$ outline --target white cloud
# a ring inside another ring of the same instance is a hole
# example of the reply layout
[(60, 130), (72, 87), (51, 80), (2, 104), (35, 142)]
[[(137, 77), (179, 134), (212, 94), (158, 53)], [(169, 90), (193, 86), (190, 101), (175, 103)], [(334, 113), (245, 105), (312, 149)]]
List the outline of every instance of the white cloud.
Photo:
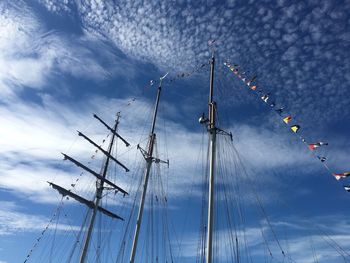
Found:
[[(57, 197), (45, 182), (50, 178), (68, 188), (79, 174), (78, 170), (57, 165), (60, 151), (68, 150), (75, 156), (87, 160), (91, 153), (90, 145), (75, 142), (74, 130), (80, 129), (102, 140), (103, 127), (98, 129), (98, 124), (86, 127), (92, 111), (98, 111), (103, 118), (114, 111), (114, 105), (126, 104), (125, 100), (114, 100), (103, 98), (96, 98), (73, 104), (58, 102), (50, 96), (40, 94), (42, 105), (31, 103), (17, 98), (16, 91), (26, 86), (40, 90), (52, 85), (49, 81), (61, 73), (84, 79), (102, 80), (114, 73), (120, 74), (127, 69), (129, 75), (134, 71), (125, 60), (122, 67), (116, 63), (111, 62), (115, 57), (107, 44), (102, 44), (101, 39), (111, 41), (126, 54), (141, 60), (153, 63), (162, 69), (184, 70), (206, 61), (208, 56), (207, 39), (218, 38), (219, 63), (228, 56), (252, 71), (258, 71), (260, 85), (274, 91), (280, 103), (286, 103), (301, 122), (307, 123), (308, 118), (314, 117), (313, 122), (318, 123), (341, 112), (347, 114), (346, 85), (350, 82), (348, 61), (342, 57), (347, 38), (344, 28), (332, 26), (333, 21), (325, 16), (332, 9), (331, 16), (342, 19), (344, 11), (325, 6), (303, 17), (297, 15), (310, 6), (298, 3), (276, 9), (268, 4), (258, 12), (253, 5), (231, 8), (190, 3), (178, 6), (172, 2), (152, 3), (126, 1), (116, 5), (114, 1), (77, 1), (76, 7), (79, 13), (86, 35), (73, 37), (54, 31), (47, 32), (46, 27), (27, 5), (21, 2), (21, 7), (8, 3), (0, 2), (0, 93), (5, 104), (0, 104), (1, 177), (0, 186), (36, 202), (57, 202)], [(303, 145), (288, 143), (290, 134), (276, 134), (263, 127), (239, 125), (234, 128), (234, 143), (244, 158), (260, 168), (269, 167), (276, 169), (292, 166), (305, 167), (312, 162), (307, 151), (302, 149)], [(199, 186), (202, 178), (197, 165), (202, 157), (197, 154), (202, 141), (202, 135), (187, 129), (181, 125), (165, 120), (162, 115), (158, 121), (168, 126), (168, 153), (159, 157), (170, 158), (169, 196), (182, 197), (192, 193), (184, 191), (190, 185)], [(123, 115), (121, 126), (122, 133), (131, 143), (136, 144), (147, 137), (149, 127), (145, 121), (145, 115), (150, 120), (152, 106), (148, 102), (140, 100)], [(13, 232), (25, 225), (42, 227), (46, 218), (24, 215), (24, 221), (17, 220), (23, 215), (7, 204), (9, 212), (5, 218), (14, 222), (8, 226), (3, 222), (2, 234)], [(39, 0), (52, 12), (72, 12), (73, 1), (56, 2), (48, 0)], [(94, 184), (85, 176), (78, 188), (84, 194), (91, 194)], [(341, 156), (334, 164), (339, 167), (348, 161), (348, 153), (335, 150), (334, 156)], [(96, 61), (95, 57), (97, 53), (110, 61), (107, 67)], [(157, 127), (160, 149), (165, 128)], [(263, 179), (266, 187), (273, 179), (268, 173)], [(127, 176), (117, 180), (123, 187), (127, 185)], [(333, 30), (338, 30), (334, 44), (330, 40)], [(298, 254), (302, 246), (291, 246), (291, 250)], [(135, 151), (122, 157), (130, 162)], [(347, 244), (342, 234), (333, 237)], [(241, 93), (231, 100), (240, 101), (244, 97)], [(252, 240), (258, 229), (251, 229)], [(211, 6), (211, 13), (206, 10), (206, 5)], [(230, 1), (230, 7), (235, 6), (235, 1)], [(169, 108), (166, 114), (174, 114)], [(316, 26), (321, 17), (323, 22)], [(306, 111), (309, 116), (302, 118)], [(298, 244), (306, 245), (295, 239)]]
[[(343, 259), (334, 246), (339, 246), (346, 251), (341, 253), (347, 257), (346, 252), (350, 246), (350, 239), (346, 234), (349, 227), (349, 223), (344, 223), (343, 220), (338, 221), (339, 217), (320, 217), (309, 219), (306, 221), (298, 219), (289, 219), (288, 222), (272, 222), (272, 226), (277, 235), (280, 244), (285, 254), (283, 255), (280, 248), (271, 232), (270, 228), (264, 224), (260, 227), (245, 226), (243, 232), (243, 226), (236, 226), (236, 230), (229, 231), (225, 230), (216, 231), (214, 246), (219, 246), (215, 249), (217, 259), (225, 261), (229, 260), (232, 249), (230, 243), (231, 234), (237, 234), (239, 245), (241, 260), (248, 259), (247, 250), (255, 261), (259, 259), (262, 260), (270, 257), (269, 251), (271, 251), (273, 259), (277, 261), (286, 261), (311, 263), (315, 262), (314, 258), (317, 257), (319, 262), (325, 263), (328, 262), (337, 262)], [(194, 257), (197, 250), (197, 233), (186, 233), (184, 239), (180, 241), (183, 245), (179, 256), (189, 258)], [(316, 225), (320, 222), (323, 222), (328, 226), (319, 228)], [(327, 235), (323, 232), (326, 228)], [(310, 221), (314, 222), (311, 225)], [(235, 240), (235, 235), (232, 239)]]
[[(122, 110), (122, 117), (120, 125), (121, 133), (133, 145), (137, 145), (142, 138), (141, 146), (145, 148), (150, 126), (153, 106), (149, 103), (141, 100), (134, 101), (131, 106), (125, 107), (129, 100), (122, 100), (108, 99), (101, 97), (93, 98), (77, 104), (59, 103), (49, 96), (43, 96), (42, 105), (29, 103), (19, 99), (14, 103), (0, 106), (1, 137), (0, 141), (2, 146), (0, 152), (3, 156), (1, 165), (2, 175), (0, 179), (1, 186), (29, 196), (33, 200), (41, 202), (54, 202), (51, 190), (45, 181), (54, 180), (60, 181), (65, 186), (69, 186), (79, 174), (78, 170), (71, 170), (67, 164), (62, 165), (60, 152), (65, 152), (87, 164), (94, 150), (92, 146), (76, 135), (75, 130), (80, 130), (99, 144), (105, 136), (106, 129), (91, 116), (94, 111), (111, 124), (117, 104)], [(302, 167), (307, 170), (316, 170), (320, 168), (310, 154), (306, 147), (298, 140), (291, 142), (290, 137), (294, 135), (287, 130), (283, 133), (277, 133), (266, 128), (243, 125), (239, 125), (232, 129), (235, 146), (252, 174), (263, 173), (267, 170), (271, 170), (289, 167)], [(195, 186), (193, 192), (202, 182), (203, 177), (200, 167), (206, 152), (207, 135), (190, 131), (179, 124), (164, 119), (170, 111), (160, 112), (156, 129), (160, 159), (170, 159), (169, 195), (184, 197), (183, 188)], [(129, 152), (122, 145), (121, 153), (126, 152), (119, 158), (128, 167), (136, 160), (142, 159), (140, 154), (134, 149)], [(333, 165), (341, 168), (344, 162), (349, 157), (343, 152), (335, 151), (331, 153), (342, 158), (335, 158)], [(220, 135), (219, 143), (220, 151), (227, 148), (225, 138)], [(127, 188), (130, 182), (123, 177), (117, 180), (118, 184)], [(276, 180), (272, 173), (260, 179), (266, 183)], [(232, 150), (226, 162), (231, 163), (237, 158)], [(99, 163), (95, 163), (93, 168), (97, 169)], [(85, 181), (84, 185), (90, 185)], [(220, 158), (225, 158), (225, 154)]]
[[(120, 108), (124, 108), (120, 125), (121, 133), (133, 146), (141, 142), (141, 146), (145, 148), (150, 126), (150, 120), (153, 107), (148, 103), (141, 100), (135, 101), (129, 109), (124, 107), (129, 100), (111, 100), (104, 98), (95, 98), (78, 105), (74, 105), (58, 103), (49, 96), (44, 96), (42, 105), (29, 103), (19, 99), (14, 103), (0, 107), (0, 120), (3, 125), (1, 129), (1, 141), (2, 147), (0, 151), (3, 157), (0, 167), (2, 174), (0, 178), (0, 186), (11, 190), (21, 196), (25, 195), (33, 201), (40, 202), (57, 202), (55, 196), (46, 181), (54, 181), (68, 188), (79, 175), (78, 169), (70, 169), (69, 164), (61, 162), (60, 152), (64, 152), (84, 163), (88, 162), (90, 157), (94, 152), (94, 147), (76, 135), (75, 130), (80, 130), (99, 144), (106, 136), (108, 130), (91, 116), (94, 111), (108, 123), (112, 123), (112, 119), (115, 106), (120, 104)], [(179, 131), (168, 141), (169, 156), (162, 152), (160, 158), (165, 159), (170, 158), (171, 166), (179, 175), (169, 180), (174, 183), (171, 190), (181, 194), (181, 181), (188, 183), (188, 175), (193, 173), (192, 161), (195, 162), (197, 140), (198, 134), (188, 132), (179, 125), (163, 120), (161, 116), (158, 123), (167, 123), (168, 131), (175, 130)], [(143, 163), (142, 157), (135, 147), (130, 151), (121, 145), (121, 155), (120, 159), (126, 166), (130, 166), (135, 157)], [(160, 124), (157, 128), (159, 135), (159, 149), (165, 149), (161, 144), (165, 139), (163, 129)], [(93, 182), (88, 174), (80, 180), (79, 185), (90, 186), (90, 192), (93, 187), (89, 181)], [(127, 180), (128, 176), (116, 180), (123, 189), (128, 189), (130, 184)], [(99, 162), (94, 161), (94, 169), (98, 170)], [(147, 119), (144, 114), (137, 114), (145, 111)], [(105, 105), (101, 109), (98, 105)]]
[[(102, 80), (110, 77), (111, 72), (116, 73), (123, 71), (117, 71), (99, 63), (96, 58), (97, 50), (99, 50), (100, 56), (111, 62), (116, 58), (108, 46), (96, 39), (82, 35), (73, 38), (69, 35), (55, 31), (48, 31), (44, 24), (24, 2), (18, 3), (8, 3), (2, 2), (0, 5), (0, 12), (2, 15), (0, 18), (0, 91), (3, 100), (12, 98), (16, 92), (25, 87), (29, 87), (37, 89), (49, 88), (57, 88), (50, 85), (50, 81), (62, 73), (79, 78), (94, 80)], [(125, 74), (132, 73), (129, 69)], [(128, 68), (126, 64), (124, 71)]]
[[(86, 164), (89, 161), (93, 161), (94, 169), (100, 164), (96, 161), (88, 158), (95, 152), (93, 146), (78, 137), (74, 131), (78, 129), (91, 138), (99, 144), (106, 138), (107, 130), (92, 117), (93, 112), (98, 112), (97, 105), (90, 104), (90, 111), (81, 104), (80, 113), (70, 106), (58, 103), (48, 96), (43, 99), (43, 105), (37, 105), (19, 100), (15, 103), (4, 106), (0, 106), (0, 120), (3, 124), (1, 131), (1, 142), (2, 146), (1, 150), (2, 160), (0, 167), (2, 173), (0, 179), (0, 186), (11, 190), (21, 196), (25, 195), (33, 201), (42, 202), (57, 202), (55, 196), (46, 181), (52, 181), (60, 183), (65, 187), (69, 187), (80, 174), (77, 169), (71, 169), (74, 165), (69, 166), (61, 161), (62, 157), (59, 152), (64, 152), (68, 154)], [(88, 175), (80, 179), (80, 184), (86, 186), (93, 184), (93, 180)], [(93, 107), (97, 111), (92, 111)]]
[[(337, 116), (338, 111), (349, 111), (343, 94), (348, 94), (345, 87), (350, 85), (348, 75), (350, 64), (345, 55), (349, 46), (344, 25), (349, 23), (345, 15), (350, 8), (347, 3), (342, 6), (326, 3), (294, 3), (280, 2), (280, 6), (271, 4), (243, 5), (230, 1), (225, 5), (213, 5), (207, 1), (188, 3), (181, 5), (174, 2), (157, 2), (125, 1), (117, 2), (111, 1), (79, 1), (74, 4), (86, 32), (99, 38), (110, 40), (126, 54), (154, 64), (163, 70), (178, 71), (195, 67), (199, 63), (207, 60), (209, 55), (207, 41), (214, 38), (218, 40), (217, 52), (220, 56), (218, 61), (228, 58), (241, 65), (246, 70), (258, 73), (260, 87), (273, 92), (280, 103), (287, 104), (294, 115), (304, 115), (304, 122), (310, 121), (321, 126), (323, 121)], [(45, 1), (44, 5), (50, 10), (55, 1)], [(318, 114), (317, 118), (311, 118), (315, 110), (323, 114)], [(69, 0), (64, 6), (74, 6)], [(308, 98), (313, 98), (310, 104)]]
[[(9, 235), (14, 235), (20, 232), (38, 232), (44, 230), (49, 223), (49, 219), (43, 216), (39, 216), (37, 215), (20, 212), (21, 208), (14, 204), (10, 202), (1, 202), (0, 211), (0, 236)], [(59, 224), (57, 226), (57, 230), (74, 230), (78, 231), (79, 227), (69, 225)]]
[(47, 0), (37, 0), (42, 4), (50, 11), (54, 13), (66, 12), (70, 12), (71, 10), (70, 8), (74, 1), (70, 0), (55, 1)]

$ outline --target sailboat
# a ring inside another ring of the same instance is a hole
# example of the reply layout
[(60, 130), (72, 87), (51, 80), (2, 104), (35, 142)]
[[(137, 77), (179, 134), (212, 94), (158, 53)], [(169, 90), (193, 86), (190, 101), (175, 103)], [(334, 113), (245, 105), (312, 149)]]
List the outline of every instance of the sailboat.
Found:
[[(159, 158), (155, 150), (156, 142), (156, 124), (162, 89), (162, 82), (168, 74), (160, 78), (157, 91), (150, 131), (148, 135), (146, 147), (139, 144), (135, 146), (139, 151), (144, 159), (143, 166), (136, 169), (141, 176), (138, 185), (134, 187), (133, 200), (126, 203), (132, 208), (130, 213), (125, 213), (127, 217), (106, 208), (104, 198), (109, 197), (111, 193), (116, 199), (111, 207), (118, 207), (118, 199), (127, 199), (133, 194), (118, 184), (118, 177), (110, 178), (109, 174), (112, 164), (116, 167), (113, 172), (123, 170), (127, 172), (132, 171), (114, 155), (117, 140), (121, 142), (124, 147), (130, 147), (130, 142), (118, 131), (121, 115), (117, 114), (114, 125), (110, 125), (97, 115), (93, 115), (111, 134), (107, 150), (81, 132), (77, 134), (84, 139), (103, 155), (103, 162), (99, 173), (67, 154), (63, 153), (63, 158), (78, 167), (95, 179), (93, 198), (89, 199), (75, 192), (71, 189), (67, 189), (53, 182), (47, 183), (62, 196), (61, 202), (48, 226), (37, 240), (24, 262), (130, 262), (190, 262), (175, 256), (176, 234), (171, 235), (171, 225), (167, 209), (169, 197), (165, 194), (161, 176), (151, 180), (154, 166), (164, 165), (169, 168), (169, 160)], [(240, 172), (244, 175), (248, 175), (235, 148), (231, 148), (231, 152), (227, 152), (233, 140), (232, 133), (219, 127), (217, 119), (218, 113), (218, 106), (214, 98), (214, 83), (215, 57), (213, 53), (209, 62), (210, 68), (210, 78), (208, 108), (208, 117), (204, 114), (199, 118), (199, 122), (204, 128), (208, 136), (207, 151), (204, 158), (207, 169), (204, 173), (201, 219), (197, 249), (193, 254), (197, 253), (195, 262), (297, 262), (293, 258), (291, 253), (285, 249), (263, 205), (261, 198), (254, 192), (255, 204), (258, 208), (264, 221), (255, 230), (260, 232), (262, 241), (256, 243), (245, 228), (244, 208), (239, 204), (242, 192), (227, 174), (233, 174), (226, 162), (236, 158), (234, 173)], [(69, 249), (65, 246), (55, 245), (46, 245), (46, 251), (34, 257), (34, 253), (38, 243), (48, 242), (44, 237), (49, 228), (53, 226), (54, 238), (50, 240), (52, 244), (61, 242), (66, 238), (58, 237), (57, 231), (61, 228), (58, 219), (63, 203), (65, 199), (70, 199), (83, 205), (87, 211), (80, 229), (73, 226), (69, 229), (75, 240)], [(327, 233), (323, 232), (324, 241), (338, 253), (340, 259), (346, 263), (349, 259), (349, 254), (334, 240)], [(259, 248), (266, 254), (261, 255), (249, 250), (250, 243)], [(153, 184), (158, 184), (160, 191), (155, 193), (149, 190), (150, 179)], [(311, 245), (313, 259), (299, 262), (319, 262), (319, 258)], [(107, 218), (118, 224), (102, 224), (102, 218)], [(218, 154), (218, 149), (226, 151), (224, 158)], [(220, 225), (227, 227), (225, 233), (221, 235)], [(146, 226), (144, 212), (148, 212), (147, 219), (150, 223)], [(225, 215), (217, 214), (220, 209), (225, 210)], [(143, 228), (143, 240), (139, 239)], [(111, 234), (116, 235), (117, 239), (111, 238)], [(153, 209), (158, 204), (161, 209)], [(154, 219), (161, 215), (162, 219)]]

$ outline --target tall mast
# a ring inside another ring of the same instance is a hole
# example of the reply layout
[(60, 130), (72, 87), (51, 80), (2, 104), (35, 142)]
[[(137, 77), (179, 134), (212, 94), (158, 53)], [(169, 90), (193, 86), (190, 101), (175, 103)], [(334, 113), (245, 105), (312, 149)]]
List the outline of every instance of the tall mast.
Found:
[(137, 247), (139, 235), (142, 219), (144, 207), (145, 200), (147, 189), (152, 162), (156, 159), (152, 156), (153, 152), (154, 144), (156, 139), (156, 135), (154, 131), (155, 130), (155, 126), (159, 103), (161, 91), (161, 81), (165, 78), (167, 74), (164, 77), (160, 78), (160, 84), (158, 88), (156, 101), (153, 116), (152, 124), (148, 143), (148, 147), (147, 151), (143, 150), (138, 146), (142, 153), (146, 161), (146, 169), (144, 174), (144, 178), (143, 187), (140, 203), (138, 213), (133, 241), (130, 259), (130, 263), (134, 263)]
[(215, 125), (216, 104), (213, 100), (213, 93), (214, 71), (214, 67), (215, 63), (214, 52), (210, 61), (211, 68), (210, 73), (210, 80), (209, 103), (209, 116), (208, 131), (210, 143), (209, 152), (209, 182), (208, 205), (208, 209), (207, 232), (207, 244), (206, 259), (206, 263), (211, 263), (213, 260), (212, 250), (213, 230), (213, 225), (214, 217), (213, 219), (214, 203), (214, 184), (215, 168), (216, 146), (216, 137), (217, 129)]
[(48, 182), (51, 187), (59, 192), (63, 197), (68, 196), (85, 205), (89, 208), (93, 210), (90, 220), (88, 230), (84, 240), (83, 249), (80, 258), (79, 263), (85, 263), (88, 250), (94, 225), (97, 212), (101, 212), (101, 213), (114, 219), (124, 220), (123, 218), (116, 214), (100, 206), (101, 201), (103, 194), (104, 184), (107, 184), (109, 189), (113, 189), (117, 192), (121, 192), (124, 196), (129, 194), (125, 190), (120, 187), (106, 178), (109, 163), (110, 159), (123, 168), (124, 168), (127, 173), (129, 169), (114, 157), (111, 154), (112, 149), (115, 138), (116, 137), (120, 138), (123, 143), (127, 146), (131, 145), (123, 138), (123, 137), (116, 132), (119, 121), (120, 115), (118, 111), (114, 127), (112, 128), (96, 115), (94, 113), (94, 118), (100, 121), (106, 128), (112, 132), (112, 136), (107, 152), (100, 146), (92, 140), (82, 133), (78, 131), (78, 135), (82, 137), (102, 152), (106, 157), (101, 173), (98, 173), (71, 157), (66, 154), (62, 153), (64, 160), (68, 160), (80, 168), (97, 178), (95, 195), (93, 200), (89, 200), (83, 197), (52, 182)]
[[(84, 241), (83, 250), (80, 259), (80, 263), (85, 263), (88, 250), (92, 233), (99, 205), (103, 195), (104, 183), (106, 181), (98, 179), (97, 182), (96, 191), (94, 201), (94, 205), (93, 212), (91, 216), (87, 233)], [(106, 180), (106, 176), (110, 159), (111, 157), (111, 153), (115, 137), (117, 133), (116, 134), (117, 127), (119, 123), (120, 114), (118, 111), (117, 115), (117, 119), (116, 119), (112, 134), (112, 138), (111, 138), (106, 157), (102, 174), (102, 178)]]

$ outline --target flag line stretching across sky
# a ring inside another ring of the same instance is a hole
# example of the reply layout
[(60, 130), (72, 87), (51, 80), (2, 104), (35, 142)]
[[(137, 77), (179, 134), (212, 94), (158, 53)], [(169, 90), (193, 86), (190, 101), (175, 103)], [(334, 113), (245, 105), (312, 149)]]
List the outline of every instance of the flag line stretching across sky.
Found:
[[(263, 89), (257, 87), (254, 83), (258, 77), (255, 75), (252, 77), (246, 76), (246, 72), (240, 72), (240, 66), (236, 64), (231, 65), (229, 62), (224, 62), (224, 65), (228, 67), (237, 77), (261, 98), (261, 100), (268, 104), (273, 110), (276, 106), (276, 101), (270, 101), (270, 93), (266, 93)], [(327, 157), (323, 156), (316, 155), (313, 151), (317, 148), (322, 146), (326, 146), (329, 144), (326, 142), (322, 142), (322, 141), (314, 143), (309, 143), (303, 136), (299, 135), (300, 140), (313, 152), (313, 154), (321, 163), (335, 178), (337, 180), (343, 179), (350, 176), (350, 172), (336, 173), (332, 172), (328, 165), (325, 162)], [(298, 133), (301, 127), (299, 124), (294, 124), (289, 127), (294, 133)], [(288, 125), (293, 119), (291, 115), (288, 114), (283, 117), (283, 122)], [(278, 115), (282, 116), (285, 111), (285, 107), (281, 107), (274, 110)], [(344, 189), (349, 192), (350, 188), (349, 186), (343, 185)]]

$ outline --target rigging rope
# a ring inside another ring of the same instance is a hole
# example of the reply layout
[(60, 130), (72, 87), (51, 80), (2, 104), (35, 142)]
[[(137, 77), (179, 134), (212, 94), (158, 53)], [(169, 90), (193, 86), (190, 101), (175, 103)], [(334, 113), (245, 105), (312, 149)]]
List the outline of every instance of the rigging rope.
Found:
[(53, 222), (53, 221), (61, 209), (63, 204), (63, 197), (62, 197), (60, 202), (56, 209), (55, 209), (53, 214), (48, 223), (44, 229), (41, 233), (39, 237), (36, 240), (36, 241), (30, 250), (26, 257), (24, 261), (24, 263), (28, 262), (28, 261), (31, 256), (33, 252), (36, 248), (46, 232)]

